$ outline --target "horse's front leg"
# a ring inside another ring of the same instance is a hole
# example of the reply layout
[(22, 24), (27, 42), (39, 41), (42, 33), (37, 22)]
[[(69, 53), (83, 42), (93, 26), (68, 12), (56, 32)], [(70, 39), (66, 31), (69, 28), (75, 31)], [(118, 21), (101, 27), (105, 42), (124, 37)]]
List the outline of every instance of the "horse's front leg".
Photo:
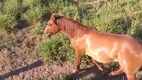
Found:
[(76, 72), (74, 73), (79, 72), (81, 62), (82, 58), (82, 57), (84, 54), (84, 52), (80, 50), (76, 50), (76, 56), (77, 64), (76, 69), (72, 72)]

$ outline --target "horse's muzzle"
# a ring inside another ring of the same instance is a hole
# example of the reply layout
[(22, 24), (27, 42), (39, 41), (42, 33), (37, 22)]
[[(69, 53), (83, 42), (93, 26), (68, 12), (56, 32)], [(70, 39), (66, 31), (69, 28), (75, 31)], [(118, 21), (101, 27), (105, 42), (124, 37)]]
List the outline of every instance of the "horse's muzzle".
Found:
[(51, 34), (50, 33), (46, 35), (47, 38), (51, 38)]

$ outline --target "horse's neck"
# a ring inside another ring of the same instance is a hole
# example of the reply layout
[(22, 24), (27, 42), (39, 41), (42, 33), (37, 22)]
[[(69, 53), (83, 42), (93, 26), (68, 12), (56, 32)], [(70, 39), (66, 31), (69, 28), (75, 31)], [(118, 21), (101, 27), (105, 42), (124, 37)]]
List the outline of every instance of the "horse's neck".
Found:
[(69, 30), (73, 32), (71, 34), (69, 31), (65, 30), (60, 30), (64, 33), (65, 33), (67, 37), (71, 40), (74, 38), (75, 38), (74, 31), (73, 30)]
[[(79, 38), (77, 37), (82, 37), (82, 36), (87, 34), (92, 31), (92, 29), (93, 28), (90, 28), (86, 27), (82, 29), (78, 28), (80, 29), (70, 30), (69, 32), (65, 30), (62, 30), (62, 32), (66, 34), (70, 40), (73, 40)], [(97, 30), (93, 29), (95, 31)], [(75, 26), (78, 27), (80, 26)]]
[(73, 38), (69, 35), (71, 34), (66, 33), (68, 32), (62, 31), (70, 40), (70, 42)]
[[(59, 21), (59, 24), (61, 31), (65, 33), (70, 39), (80, 37), (85, 34), (91, 31), (93, 29), (88, 27), (87, 27), (73, 20), (66, 18), (61, 18), (63, 19)], [(95, 29), (94, 28), (94, 30), (95, 30)]]

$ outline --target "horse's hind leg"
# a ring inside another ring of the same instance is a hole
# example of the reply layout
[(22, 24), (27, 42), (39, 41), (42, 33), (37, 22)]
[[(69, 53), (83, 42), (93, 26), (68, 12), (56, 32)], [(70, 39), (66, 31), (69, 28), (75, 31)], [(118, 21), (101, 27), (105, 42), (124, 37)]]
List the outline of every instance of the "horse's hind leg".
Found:
[(136, 80), (135, 74), (139, 66), (136, 66), (137, 64), (130, 63), (125, 60), (124, 62), (126, 63), (122, 65), (121, 63), (120, 65), (123, 69), (127, 76), (128, 80)]
[(124, 70), (121, 68), (115, 71), (110, 72), (109, 75), (109, 76), (113, 76), (118, 75), (124, 73)]
[(103, 70), (96, 62), (93, 58), (91, 60), (94, 64), (95, 62), (95, 64), (100, 71), (104, 71)]
[(135, 74), (136, 72), (140, 67), (139, 60), (134, 59), (132, 63), (131, 59), (128, 59), (127, 57), (127, 61), (124, 57), (121, 62), (119, 62), (121, 67), (122, 67), (127, 76), (128, 80), (136, 80)]
[(128, 79), (129, 80), (136, 80), (135, 74), (126, 74)]

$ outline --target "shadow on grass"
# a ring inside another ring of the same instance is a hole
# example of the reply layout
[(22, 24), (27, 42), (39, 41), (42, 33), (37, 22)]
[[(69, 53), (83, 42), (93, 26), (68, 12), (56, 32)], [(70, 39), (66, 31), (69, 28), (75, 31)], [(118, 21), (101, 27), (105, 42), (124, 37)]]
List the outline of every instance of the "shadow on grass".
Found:
[(28, 21), (26, 20), (19, 20), (18, 24), (16, 28), (17, 30), (21, 30), (25, 28), (30, 25)]
[[(105, 76), (101, 73), (103, 72), (101, 72), (96, 68), (98, 67), (87, 67), (89, 68), (81, 69), (79, 73), (75, 73), (70, 75), (71, 78), (67, 79), (70, 80), (78, 80), (83, 78), (86, 79), (87, 77), (87, 80), (128, 80), (126, 78), (126, 75), (124, 74), (119, 75), (111, 77), (106, 76), (105, 74)], [(91, 75), (91, 76), (90, 77), (90, 75)], [(89, 78), (90, 79), (88, 79), (88, 78)]]
[(48, 21), (49, 20), (51, 15), (52, 15), (51, 12), (49, 12), (45, 13), (42, 17), (42, 18), (44, 21)]
[(136, 28), (135, 33), (133, 36), (139, 39), (141, 39), (141, 43), (142, 41), (142, 27), (140, 26)]
[(32, 70), (30, 69), (36, 68), (42, 65), (43, 65), (43, 61), (39, 60), (27, 66), (21, 68), (14, 71), (9, 72), (2, 75), (0, 75), (0, 80), (3, 80), (9, 77), (11, 77), (15, 75), (17, 75), (25, 71)]
[[(126, 74), (125, 73), (123, 74), (111, 77), (106, 76), (102, 75), (102, 71), (101, 73), (97, 68), (98, 67), (87, 67), (89, 68), (81, 69), (79, 73), (75, 73), (70, 75), (70, 77), (66, 80), (79, 80), (83, 78), (87, 79), (86, 78), (88, 79), (86, 80), (127, 80)], [(142, 67), (136, 74), (137, 80), (142, 80)], [(90, 74), (91, 76), (92, 77), (89, 76)]]
[(72, 76), (77, 79), (82, 78), (88, 75), (92, 75), (91, 74), (94, 76), (99, 76), (99, 74), (101, 74), (99, 70), (95, 67), (87, 67), (89, 68), (79, 69), (81, 70), (77, 73), (72, 74), (71, 76)]

